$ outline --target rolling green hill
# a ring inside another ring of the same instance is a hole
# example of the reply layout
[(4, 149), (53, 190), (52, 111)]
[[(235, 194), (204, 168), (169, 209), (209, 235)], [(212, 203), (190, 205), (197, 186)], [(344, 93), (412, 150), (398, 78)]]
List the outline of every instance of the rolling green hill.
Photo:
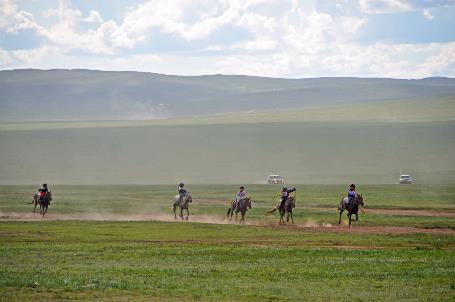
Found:
[(416, 183), (455, 183), (455, 83), (455, 79), (435, 78), (415, 80), (340, 78), (304, 79), (277, 79), (241, 76), (215, 76), (183, 77), (131, 72), (109, 72), (78, 70), (16, 70), (0, 72), (0, 121), (17, 121), (0, 123), (0, 184), (36, 184), (45, 181), (55, 184), (169, 184), (184, 181), (188, 183), (263, 183), (268, 174), (281, 174), (289, 183), (316, 184), (344, 184), (348, 183), (381, 184), (396, 183), (400, 171), (411, 173)]
[(234, 113), (244, 113), (250, 111), (281, 110), (355, 102), (368, 103), (380, 103), (384, 101), (407, 101), (425, 98), (429, 101), (455, 97), (455, 79), (445, 78), (429, 78), (418, 80), (347, 78), (281, 79), (244, 76), (217, 75), (186, 77), (137, 72), (117, 72), (81, 70), (12, 70), (0, 72), (0, 122), (31, 121), (127, 120), (169, 118)]

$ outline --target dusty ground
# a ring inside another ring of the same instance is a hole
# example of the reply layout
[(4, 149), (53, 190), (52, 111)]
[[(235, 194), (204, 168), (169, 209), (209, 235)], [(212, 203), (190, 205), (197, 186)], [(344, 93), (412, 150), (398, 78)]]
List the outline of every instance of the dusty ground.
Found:
[[(353, 225), (353, 227), (334, 225), (328, 223), (320, 224), (309, 222), (302, 224), (285, 224), (281, 225), (273, 222), (247, 221), (246, 224), (256, 226), (278, 228), (285, 228), (297, 230), (333, 232), (343, 232), (373, 234), (401, 234), (424, 233), (451, 235), (455, 235), (455, 230), (448, 228), (431, 228), (403, 227), (379, 226), (359, 226)], [(150, 214), (132, 215), (110, 214), (84, 213), (74, 214), (61, 214), (49, 213), (43, 218), (37, 213), (19, 213), (10, 212), (6, 213), (0, 213), (0, 221), (33, 221), (56, 220), (79, 220), (102, 221), (176, 221), (172, 215), (162, 214)], [(230, 222), (223, 218), (206, 215), (194, 215), (189, 218), (189, 222), (220, 224), (235, 224), (235, 222)], [(394, 212), (398, 212), (405, 211), (409, 213), (415, 210), (390, 210)], [(436, 212), (442, 215), (449, 214), (445, 212)], [(181, 221), (179, 218), (177, 221)]]

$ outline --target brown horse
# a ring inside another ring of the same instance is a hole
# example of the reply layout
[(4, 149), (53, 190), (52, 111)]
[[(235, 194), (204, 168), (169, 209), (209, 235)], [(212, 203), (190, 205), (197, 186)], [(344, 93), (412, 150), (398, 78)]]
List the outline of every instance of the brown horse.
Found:
[(244, 217), (247, 211), (247, 210), (252, 208), (251, 203), (251, 197), (247, 197), (238, 201), (235, 200), (231, 202), (231, 206), (228, 210), (226, 214), (230, 222), (231, 220), (234, 212), (234, 210), (236, 215), (235, 219), (237, 222), (237, 216), (240, 211), (241, 215), (241, 218), (240, 223), (244, 223)]
[(40, 213), (44, 218), (44, 216), (47, 213), (49, 205), (52, 200), (52, 192), (50, 191), (48, 191), (44, 197), (40, 198), (39, 197)]
[(282, 208), (281, 209), (279, 204), (277, 207), (270, 211), (266, 212), (268, 214), (275, 212), (278, 208), (280, 216), (280, 224), (284, 223), (284, 217), (287, 213), (287, 217), (286, 221), (289, 222), (289, 216), (291, 219), (291, 221), (294, 225), (293, 214), (293, 209), (295, 208), (296, 198), (294, 197), (288, 197), (284, 204)]
[(289, 222), (289, 217), (291, 217), (291, 221), (293, 225), (294, 224), (293, 215), (293, 210), (295, 207), (295, 201), (296, 203), (295, 197), (288, 197), (288, 198), (285, 202), (283, 207), (279, 209), (280, 213), (280, 223), (284, 223), (284, 215), (288, 214), (287, 215), (286, 223), (287, 222)]
[[(353, 198), (353, 200), (346, 205), (344, 202), (345, 198), (341, 198), (340, 205), (338, 209), (340, 211), (339, 218), (339, 225), (341, 222), (341, 216), (344, 210), (347, 210), (347, 215), (349, 219), (349, 226), (351, 226), (351, 221), (358, 221), (358, 213), (360, 206), (364, 206), (364, 202), (362, 194), (358, 194), (357, 196)], [(352, 220), (352, 215), (355, 214), (356, 218), (355, 220)]]

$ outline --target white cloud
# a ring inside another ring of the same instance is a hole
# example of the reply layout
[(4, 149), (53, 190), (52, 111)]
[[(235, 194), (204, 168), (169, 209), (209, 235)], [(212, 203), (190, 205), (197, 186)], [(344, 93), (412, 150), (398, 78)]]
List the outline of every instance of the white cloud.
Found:
[(422, 1), (418, 0), (358, 0), (359, 4), (359, 7), (362, 12), (374, 14), (389, 13), (397, 13), (410, 11), (415, 10), (432, 8), (436, 7), (445, 6), (455, 5), (455, 0), (426, 0)]
[(241, 27), (245, 27), (250, 31), (254, 33), (261, 34), (267, 33), (270, 34), (275, 32), (278, 26), (278, 22), (274, 18), (262, 15), (255, 13), (244, 13), (238, 20), (236, 24)]
[(100, 15), (98, 11), (94, 10), (90, 10), (89, 16), (83, 19), (83, 21), (90, 23), (103, 23), (104, 21), (102, 17)]
[[(273, 20), (265, 17), (253, 14), (244, 14), (248, 8), (265, 1), (254, 0), (244, 1), (205, 1), (165, 0), (158, 0), (143, 3), (134, 8), (130, 9), (126, 14), (119, 28), (120, 32), (128, 37), (129, 43), (135, 44), (144, 40), (144, 36), (153, 28), (157, 28), (164, 33), (174, 34), (188, 41), (206, 39), (222, 26), (227, 25), (231, 25), (236, 23), (241, 26), (251, 26), (252, 31), (257, 27), (264, 27), (271, 31), (273, 25)], [(197, 10), (199, 4), (202, 8), (202, 10), (209, 13), (200, 14)], [(189, 22), (185, 19), (196, 19), (193, 22)]]
[(38, 32), (43, 31), (43, 27), (39, 26), (35, 21), (32, 14), (19, 9), (16, 1), (10, 0), (4, 0), (0, 2), (0, 30), (3, 30), (8, 33), (17, 33), (22, 30), (30, 29), (35, 30)]
[(422, 13), (425, 18), (429, 20), (432, 20), (434, 17), (428, 9), (424, 9)]
[[(347, 76), (366, 76), (415, 78), (436, 75), (455, 75), (454, 43), (414, 44), (395, 44), (377, 43), (370, 45), (359, 44), (357, 40), (368, 20), (368, 14), (332, 14), (309, 7), (305, 2), (293, 1), (221, 0), (217, 1), (205, 0), (196, 1), (186, 0), (154, 0), (127, 9), (121, 21), (103, 20), (99, 12), (92, 10), (86, 15), (66, 1), (60, 1), (58, 8), (48, 10), (46, 14), (54, 23), (45, 27), (38, 24), (31, 13), (21, 10), (14, 1), (1, 2), (0, 14), (7, 18), (0, 18), (0, 30), (18, 32), (25, 28), (33, 28), (39, 36), (46, 40), (43, 46), (29, 50), (5, 50), (0, 47), (0, 68), (24, 67), (47, 68), (85, 68), (115, 70), (135, 70), (188, 75), (222, 73), (285, 77), (322, 76), (342, 75)], [(142, 43), (161, 43), (155, 36), (156, 32), (192, 45), (200, 45), (198, 49), (171, 51), (160, 53), (135, 54), (135, 48)], [(408, 1), (382, 1), (360, 0), (364, 12), (373, 13), (414, 9), (415, 2), (410, 6)], [(244, 33), (241, 38), (227, 40), (217, 34), (221, 28)], [(84, 56), (77, 55), (81, 51), (86, 52)]]
[(369, 13), (388, 13), (408, 11), (412, 9), (412, 5), (406, 0), (359, 0), (360, 9), (364, 12)]

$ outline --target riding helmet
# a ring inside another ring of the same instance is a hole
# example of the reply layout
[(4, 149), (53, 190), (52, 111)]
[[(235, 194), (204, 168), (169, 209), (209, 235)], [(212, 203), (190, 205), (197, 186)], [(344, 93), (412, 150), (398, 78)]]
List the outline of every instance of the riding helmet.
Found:
[(180, 183), (179, 186), (180, 188), (184, 187), (184, 183)]

